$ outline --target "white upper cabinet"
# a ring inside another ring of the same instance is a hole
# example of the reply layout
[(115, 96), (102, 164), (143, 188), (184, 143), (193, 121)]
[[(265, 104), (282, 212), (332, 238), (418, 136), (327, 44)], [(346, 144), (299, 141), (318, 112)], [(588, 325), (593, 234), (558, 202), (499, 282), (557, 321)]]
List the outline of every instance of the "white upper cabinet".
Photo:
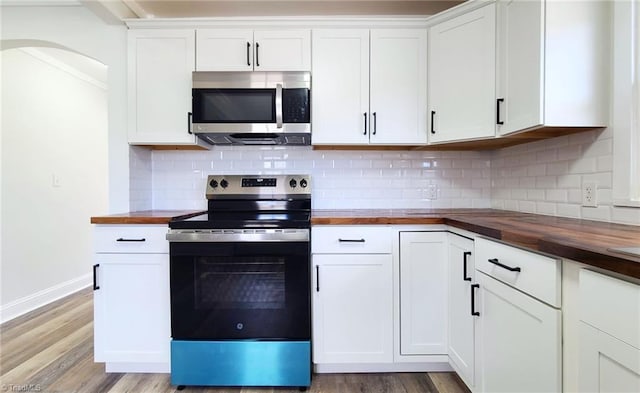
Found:
[(154, 29), (150, 30), (129, 30), (128, 35), (128, 138), (130, 144), (153, 145), (197, 145), (197, 139), (190, 131), (189, 111), (191, 113), (191, 74), (195, 69), (195, 35), (193, 30), (169, 30)]
[(491, 4), (434, 25), (429, 30), (429, 52), (428, 59), (429, 69), (428, 88), (429, 94), (430, 142), (455, 141), (491, 137), (495, 136), (495, 4)]
[(367, 144), (369, 140), (367, 118), (369, 107), (369, 31), (365, 29), (346, 29), (332, 30), (313, 30), (312, 43), (312, 144)]
[(609, 121), (609, 89), (610, 1), (546, 1), (502, 0), (498, 2), (497, 39), (498, 44), (497, 85), (497, 122), (500, 135), (543, 127), (605, 127)]
[(426, 31), (419, 29), (319, 29), (313, 31), (312, 88), (312, 143), (317, 145), (426, 144)]
[(309, 71), (311, 67), (310, 29), (297, 30), (260, 30), (236, 29), (198, 29), (196, 36), (196, 71)]
[(371, 126), (370, 143), (375, 144), (426, 144), (427, 102), (426, 98), (427, 82), (427, 37), (426, 30), (394, 29), (371, 30), (370, 77), (370, 96)]

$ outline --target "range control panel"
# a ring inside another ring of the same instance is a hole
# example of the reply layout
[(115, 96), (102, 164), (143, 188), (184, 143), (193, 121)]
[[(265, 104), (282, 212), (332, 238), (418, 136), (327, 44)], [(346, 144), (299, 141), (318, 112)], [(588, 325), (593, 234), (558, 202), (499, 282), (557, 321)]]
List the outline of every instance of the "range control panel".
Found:
[(311, 184), (309, 175), (209, 175), (207, 179), (206, 192), (207, 199), (214, 199), (219, 196), (235, 196), (278, 195), (282, 196), (291, 195), (311, 195)]

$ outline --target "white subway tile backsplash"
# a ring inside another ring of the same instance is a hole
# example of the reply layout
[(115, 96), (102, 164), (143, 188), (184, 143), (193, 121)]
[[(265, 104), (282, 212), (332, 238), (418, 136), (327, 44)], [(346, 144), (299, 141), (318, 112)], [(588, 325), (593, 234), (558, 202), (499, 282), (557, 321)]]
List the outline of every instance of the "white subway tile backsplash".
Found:
[[(567, 217), (635, 224), (640, 226), (640, 209), (626, 209), (612, 206), (611, 188), (612, 184), (612, 130), (594, 130), (497, 150), (491, 153), (491, 205), (495, 208)], [(598, 208), (582, 207), (582, 185), (583, 181), (596, 181)], [(536, 155), (536, 163), (527, 163), (526, 157), (532, 154)], [(538, 189), (544, 191), (544, 195), (539, 194)]]
[[(490, 207), (491, 185), (490, 152), (380, 151), (319, 151), (306, 147), (274, 147), (220, 146), (204, 152), (188, 152), (156, 150), (150, 153), (149, 166), (153, 168), (146, 176), (150, 179), (148, 187), (153, 209), (207, 208), (204, 196), (206, 176), (210, 174), (268, 174), (307, 173), (312, 176), (313, 204), (315, 209), (332, 208), (348, 209), (355, 208), (381, 208)], [(437, 185), (438, 199), (428, 200), (427, 187), (431, 184)]]
[[(132, 210), (157, 209), (206, 209), (205, 180), (208, 174), (308, 174), (312, 175), (313, 205), (315, 209), (398, 208), (492, 208), (640, 225), (640, 209), (612, 207), (611, 187), (612, 181), (612, 133), (608, 130), (599, 130), (559, 137), (492, 151), (412, 151), (314, 150), (310, 147), (256, 146), (217, 146), (208, 151), (187, 151), (151, 150), (135, 147), (130, 149), (130, 204)], [(598, 208), (582, 207), (581, 187), (584, 181), (596, 181), (598, 188)], [(429, 200), (428, 185), (436, 185), (437, 199)]]

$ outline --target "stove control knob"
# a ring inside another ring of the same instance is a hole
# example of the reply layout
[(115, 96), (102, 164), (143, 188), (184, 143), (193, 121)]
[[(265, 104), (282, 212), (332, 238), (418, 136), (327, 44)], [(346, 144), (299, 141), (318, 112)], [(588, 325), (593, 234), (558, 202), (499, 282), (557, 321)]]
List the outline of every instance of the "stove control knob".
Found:
[(224, 178), (223, 180), (221, 180), (220, 185), (223, 189), (224, 188), (228, 187), (229, 183)]
[(295, 188), (297, 185), (297, 181), (295, 179), (291, 179), (289, 183), (289, 184), (291, 188)]
[(302, 188), (306, 188), (308, 184), (307, 180), (305, 179), (301, 179), (300, 181), (300, 185)]
[(209, 184), (213, 189), (214, 187), (214, 189), (218, 187), (218, 182), (214, 179), (212, 179)]

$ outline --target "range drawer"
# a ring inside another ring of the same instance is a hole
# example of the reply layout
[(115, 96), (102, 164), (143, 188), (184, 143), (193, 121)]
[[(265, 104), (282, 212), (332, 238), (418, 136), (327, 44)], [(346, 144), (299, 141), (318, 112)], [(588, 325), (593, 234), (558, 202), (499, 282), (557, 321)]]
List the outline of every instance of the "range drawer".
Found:
[(557, 308), (561, 307), (561, 265), (560, 260), (500, 243), (481, 238), (477, 238), (475, 242), (475, 259), (476, 269), (542, 301)]
[(94, 229), (94, 249), (96, 253), (169, 253), (169, 242), (165, 239), (169, 228), (165, 225), (96, 225)]
[(580, 311), (580, 320), (629, 344), (640, 349), (640, 285), (632, 283), (581, 268), (579, 277)]
[(342, 254), (355, 253), (362, 254), (366, 253), (373, 254), (387, 254), (392, 252), (392, 244), (391, 231), (388, 226), (321, 226), (312, 228), (312, 232), (311, 243), (312, 253), (323, 253)]

